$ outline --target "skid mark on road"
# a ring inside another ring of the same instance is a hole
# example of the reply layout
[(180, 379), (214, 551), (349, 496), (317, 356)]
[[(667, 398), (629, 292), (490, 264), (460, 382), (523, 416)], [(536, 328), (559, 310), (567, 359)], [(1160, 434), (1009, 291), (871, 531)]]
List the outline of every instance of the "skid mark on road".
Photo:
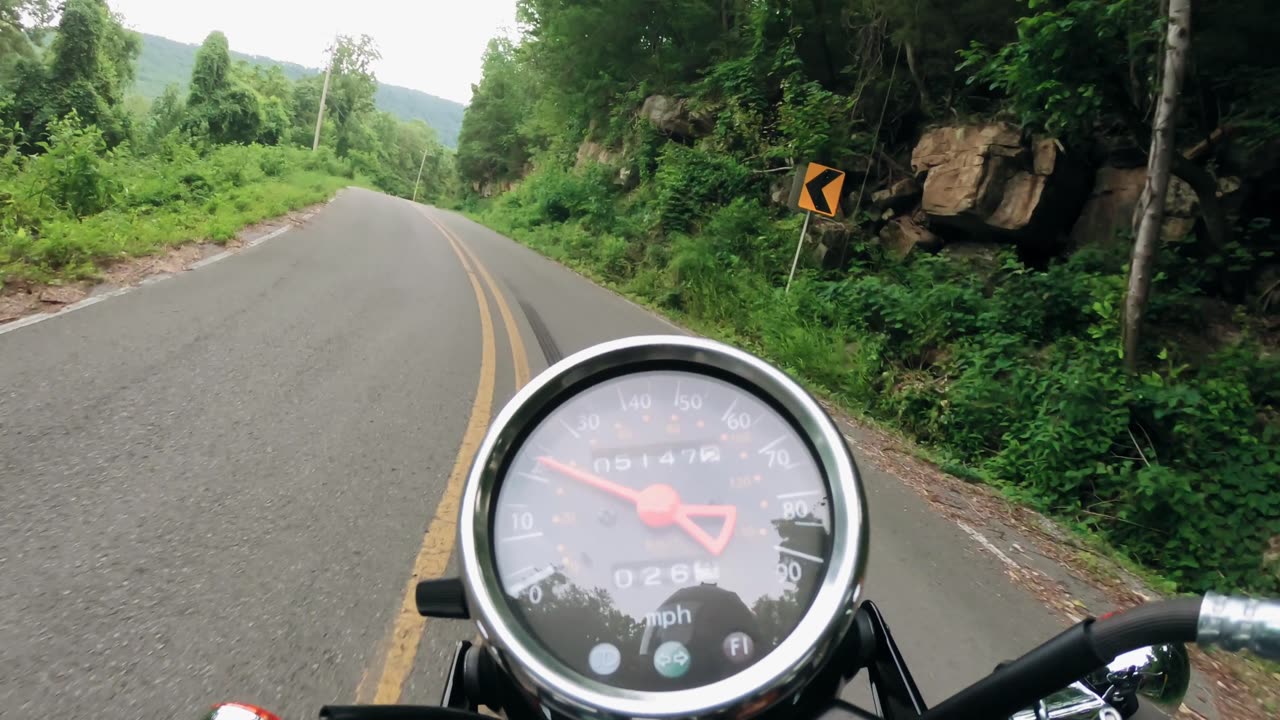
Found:
[[(478, 277), (459, 248), (446, 237), (467, 274), (472, 286), (481, 321), (482, 347), (480, 376), (469, 419), (451, 472), (439, 503), (428, 527), (405, 589), (401, 606), (394, 621), (386, 654), (374, 691), (372, 702), (382, 704), (398, 702), (405, 682), (411, 672), (425, 625), (425, 619), (418, 614), (415, 601), (416, 584), (419, 580), (439, 577), (444, 572), (453, 549), (460, 499), (467, 471), (487, 429), (491, 414), (496, 374), (496, 346), (491, 313)], [(363, 686), (356, 694), (368, 692)], [(366, 702), (369, 698), (357, 698)]]
[(357, 690), (357, 701), (387, 704), (399, 702), (405, 684), (413, 668), (426, 626), (426, 620), (418, 614), (415, 599), (416, 584), (421, 580), (442, 576), (454, 548), (460, 500), (468, 471), (486, 432), (492, 413), (496, 375), (496, 346), (493, 317), (481, 281), (488, 287), (504, 323), (510, 346), (517, 390), (528, 382), (530, 370), (518, 327), (503, 294), (487, 270), (460, 239), (423, 210), (423, 214), (444, 236), (470, 280), (481, 320), (482, 348), (480, 379), (467, 426), (443, 494), (426, 532), (387, 642), (383, 645), (386, 649), (376, 683), (370, 687), (368, 672)]
[(545, 323), (533, 307), (523, 302), (519, 302), (543, 353), (547, 366), (553, 365), (563, 358), (563, 354), (556, 343)]
[(503, 295), (487, 270), (466, 245), (453, 232), (432, 216), (424, 208), (423, 213), (453, 244), (468, 256), (480, 274), (495, 300), (503, 320), (511, 350), (515, 377), (515, 388), (518, 392), (529, 380), (529, 368), (527, 356), (518, 326)]

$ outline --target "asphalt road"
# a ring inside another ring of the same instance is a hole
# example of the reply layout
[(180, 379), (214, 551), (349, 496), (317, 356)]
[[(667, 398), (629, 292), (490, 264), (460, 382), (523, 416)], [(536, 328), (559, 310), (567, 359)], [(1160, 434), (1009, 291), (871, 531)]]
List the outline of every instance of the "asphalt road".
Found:
[[(309, 718), (324, 702), (348, 702), (372, 692), (396, 661), (406, 666), (400, 699), (426, 703), (437, 698), (454, 641), (474, 634), (466, 622), (428, 621), (420, 644), (389, 641), (408, 581), (447, 486), (481, 389), (486, 328), (491, 339), (493, 414), (515, 391), (522, 348), (533, 374), (560, 356), (613, 337), (674, 331), (665, 321), (461, 216), (364, 191), (348, 190), (300, 229), (217, 263), (0, 336), (0, 717), (195, 718), (214, 701), (238, 699), (274, 708), (288, 718)], [(1062, 622), (1007, 580), (999, 562), (902, 484), (864, 463), (873, 526), (868, 594), (881, 604), (928, 700), (937, 700), (1056, 632)], [(514, 343), (499, 312), (504, 301), (515, 326)], [(482, 287), (488, 318), (483, 320), (475, 290)], [(440, 227), (467, 249), (458, 253)]]

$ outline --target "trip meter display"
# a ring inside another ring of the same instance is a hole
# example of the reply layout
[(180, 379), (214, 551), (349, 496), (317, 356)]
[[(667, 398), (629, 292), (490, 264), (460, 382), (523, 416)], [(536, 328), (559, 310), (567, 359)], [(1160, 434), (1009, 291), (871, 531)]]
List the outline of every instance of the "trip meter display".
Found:
[(768, 401), (743, 387), (708, 374), (666, 369), (623, 374), (574, 393), (543, 416), (509, 455), (489, 523), (499, 585), (516, 618), (550, 654), (581, 674), (617, 688), (656, 692), (694, 688), (728, 678), (763, 659), (794, 630), (813, 600), (831, 554), (832, 516), (827, 483), (806, 437)]

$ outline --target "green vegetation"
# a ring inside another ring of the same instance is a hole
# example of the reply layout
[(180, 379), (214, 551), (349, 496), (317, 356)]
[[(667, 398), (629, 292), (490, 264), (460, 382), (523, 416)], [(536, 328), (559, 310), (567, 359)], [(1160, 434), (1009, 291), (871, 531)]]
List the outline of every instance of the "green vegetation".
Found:
[[(1280, 44), (1240, 40), (1280, 28), (1280, 8), (1266, 1), (1196, 3), (1193, 73), (1178, 128), (1181, 160), (1174, 169), (1200, 198), (1198, 230), (1166, 241), (1158, 258), (1138, 372), (1126, 372), (1121, 362), (1121, 324), (1129, 255), (1126, 238), (1097, 237), (1072, 248), (1041, 238), (976, 246), (954, 229), (942, 254), (890, 252), (878, 239), (882, 208), (850, 198), (847, 225), (817, 228), (830, 250), (820, 263), (807, 252), (792, 292), (783, 292), (802, 217), (769, 202), (779, 170), (814, 159), (850, 169), (853, 191), (867, 172), (869, 192), (905, 175), (911, 147), (930, 125), (1016, 117), (1030, 132), (1054, 132), (1092, 168), (1117, 156), (1146, 152), (1163, 25), (1154, 3), (1137, 0), (860, 0), (796, 4), (774, 0), (520, 0), (523, 37), (491, 43), (481, 83), (464, 119), (457, 164), (467, 195), (461, 205), (485, 223), (702, 331), (755, 349), (851, 410), (895, 426), (931, 447), (949, 466), (1100, 537), (1184, 590), (1280, 591), (1280, 379), (1274, 275), (1280, 242), (1274, 231), (1277, 164), (1275, 160), (1276, 94), (1256, 91), (1280, 69)], [(1216, 192), (1219, 178), (1266, 159), (1252, 174), (1256, 194), (1227, 208)], [(668, 98), (662, 118), (640, 110), (657, 94)], [(1189, 152), (1215, 130), (1230, 141)]]
[[(140, 34), (141, 46), (136, 65), (136, 80), (131, 91), (149, 101), (160, 98), (170, 85), (177, 85), (180, 92), (185, 90), (195, 64), (198, 47), (148, 34)], [(376, 108), (407, 122), (421, 120), (435, 131), (444, 147), (456, 147), (464, 107), (458, 103), (408, 88), (378, 83), (375, 98)], [(278, 68), (282, 77), (293, 82), (321, 76), (323, 71), (296, 64), (231, 51), (232, 62), (241, 62), (262, 72), (270, 72), (273, 67)]]
[(55, 16), (41, 0), (0, 0), (0, 18), (8, 24), (0, 40), (17, 50), (0, 58), (0, 287), (15, 281), (46, 282), (92, 278), (105, 263), (198, 239), (226, 242), (247, 224), (323, 200), (344, 185), (367, 182), (394, 194), (411, 197), (420, 165), (425, 168), (419, 196), (430, 200), (444, 193), (451, 159), (426, 123), (401, 121), (373, 107), (378, 83), (368, 68), (378, 54), (370, 38), (339, 37), (333, 49), (335, 62), (319, 152), (311, 152), (322, 79), (312, 75), (293, 82), (281, 68), (234, 63), (224, 34), (213, 31), (195, 56), (186, 94), (171, 85), (147, 108), (125, 102), (140, 47), (138, 36), (124, 29), (103, 0), (65, 0), (54, 28), (42, 25)]
[(201, 154), (185, 143), (172, 142), (144, 157), (125, 152), (105, 152), (101, 131), (91, 125), (85, 129), (74, 115), (55, 123), (44, 153), (19, 160), (12, 152), (0, 161), (0, 198), (6, 203), (0, 223), (0, 279), (4, 282), (92, 279), (104, 262), (145, 255), (196, 239), (228, 242), (243, 226), (321, 201), (352, 181), (350, 164), (337, 159), (330, 151), (313, 154), (297, 148), (225, 145)]

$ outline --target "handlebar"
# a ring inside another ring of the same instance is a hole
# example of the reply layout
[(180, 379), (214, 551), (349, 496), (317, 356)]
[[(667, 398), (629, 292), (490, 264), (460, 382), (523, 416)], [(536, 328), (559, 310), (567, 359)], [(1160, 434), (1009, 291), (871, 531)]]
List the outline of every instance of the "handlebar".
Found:
[(1072, 683), (1125, 652), (1152, 644), (1195, 641), (1201, 611), (1199, 598), (1187, 598), (1164, 601), (1078, 624), (989, 675), (926, 712), (921, 720), (975, 717), (1008, 717), (1032, 702)]
[(1280, 659), (1280, 601), (1225, 597), (1210, 593), (1203, 598), (1181, 598), (1144, 605), (1130, 610), (1083, 621), (924, 713), (921, 720), (942, 720), (946, 718), (1007, 717), (1036, 700), (1062, 688), (1127, 652), (1154, 644), (1196, 642), (1203, 646), (1218, 645), (1230, 650), (1249, 649), (1267, 659)]
[[(1068, 687), (1127, 652), (1152, 645), (1195, 642), (1203, 647), (1218, 646), (1231, 650), (1247, 649), (1267, 659), (1280, 660), (1280, 601), (1221, 596), (1211, 593), (1202, 598), (1180, 598), (1153, 603), (1081, 622), (918, 716), (921, 703), (886, 713), (886, 717), (917, 717), (921, 720), (962, 720), (970, 718), (1009, 718), (1039, 700)], [(351, 707), (329, 706), (320, 715), (328, 720), (480, 720), (484, 717), (456, 707)], [(813, 708), (816, 720), (853, 720), (875, 716), (836, 700), (830, 706)], [(426, 606), (446, 605), (456, 612), (465, 613), (451, 592), (440, 592), (441, 598), (426, 592)], [(893, 645), (891, 639), (867, 636), (860, 641)], [(868, 667), (869, 656), (856, 659), (857, 668)], [(851, 675), (854, 668), (843, 668), (840, 674)], [(508, 717), (522, 717), (519, 713), (508, 712)]]

